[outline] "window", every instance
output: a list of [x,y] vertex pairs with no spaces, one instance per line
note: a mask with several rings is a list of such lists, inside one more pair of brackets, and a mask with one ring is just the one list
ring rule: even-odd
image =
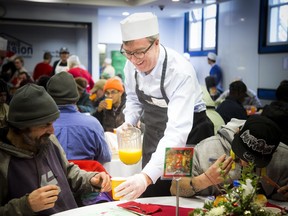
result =
[[263,0],[260,4],[260,16],[259,39],[259,53],[274,53],[287,52],[288,50],[288,0]]
[[217,44],[217,16],[218,8],[216,4],[212,4],[203,8],[194,9],[189,12],[185,14],[185,41],[184,48],[185,52],[189,52],[190,55],[199,56],[205,56],[208,52],[212,51],[216,52]]

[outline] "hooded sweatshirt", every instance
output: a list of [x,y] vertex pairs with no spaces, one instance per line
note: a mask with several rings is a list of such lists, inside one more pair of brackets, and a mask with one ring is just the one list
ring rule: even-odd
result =
[[[34,153],[17,148],[9,143],[9,142],[6,138],[6,133],[0,135],[1,142],[0,143],[0,201],[1,205],[0,210],[0,215],[14,216],[21,215],[49,215],[78,207],[74,197],[78,197],[83,193],[93,192],[94,189],[88,181],[97,173],[90,173],[80,170],[79,167],[73,164],[69,164],[65,156],[65,154],[54,135],[50,135],[50,142],[47,147],[46,151],[35,155]],[[28,196],[32,191],[49,184],[57,185],[60,188],[60,192],[53,208],[34,213],[28,203]]]
[[[192,176],[197,176],[205,172],[221,155],[225,154],[230,157],[231,143],[235,134],[239,128],[243,126],[246,120],[241,120],[233,118],[228,124],[222,126],[216,135],[208,138],[204,140],[195,146],[194,150],[192,172]],[[280,143],[278,147],[274,153],[272,159],[266,168],[261,168],[266,170],[266,175],[269,177],[279,185],[282,186],[287,185],[288,179],[288,164],[284,158],[288,158],[288,146],[282,143]],[[261,181],[261,184],[263,191],[267,198],[282,201],[287,201],[282,194],[277,193],[277,190],[270,185],[263,181]],[[198,191],[197,195],[207,196],[212,195],[219,195],[219,191],[217,190],[215,186],[211,186],[199,192]],[[229,172],[231,182],[232,184],[232,180],[239,179],[241,174],[241,168],[240,164],[236,163],[235,168]],[[180,196],[184,196],[189,197],[195,195],[192,189],[185,191],[185,195],[180,193]],[[261,169],[257,168],[256,173],[260,175]]]

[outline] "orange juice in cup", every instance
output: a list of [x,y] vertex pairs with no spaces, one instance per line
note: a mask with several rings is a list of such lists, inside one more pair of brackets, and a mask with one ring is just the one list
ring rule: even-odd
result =
[[112,177],[111,180],[112,196],[113,199],[116,200],[120,200],[121,197],[117,197],[115,194],[115,193],[114,189],[119,185],[125,181],[126,181],[126,178],[122,177]]
[[119,152],[119,157],[120,159],[123,163],[128,165],[135,164],[140,161],[140,160],[142,156],[142,149],[120,149]]
[[112,109],[113,101],[111,98],[106,98],[105,100],[106,104],[106,108],[107,110],[111,110]]

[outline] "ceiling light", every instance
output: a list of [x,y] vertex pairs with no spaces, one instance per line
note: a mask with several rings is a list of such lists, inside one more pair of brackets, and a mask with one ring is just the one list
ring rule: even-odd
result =
[[131,14],[128,12],[123,12],[122,14],[123,16],[127,16]]

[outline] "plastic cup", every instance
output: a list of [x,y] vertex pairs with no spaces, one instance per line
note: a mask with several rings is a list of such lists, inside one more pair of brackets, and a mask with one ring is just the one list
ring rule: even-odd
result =
[[126,181],[126,178],[122,177],[113,177],[111,178],[112,192],[112,198],[115,200],[120,200],[121,197],[116,197],[115,194],[114,190],[117,186]]
[[119,157],[122,162],[127,165],[130,165],[138,163],[141,160],[142,156],[142,147],[141,132],[138,128],[134,127],[129,127],[126,129],[121,130],[123,131],[117,131],[117,137],[118,145]]
[[106,103],[106,108],[107,110],[111,110],[112,108],[112,104],[113,100],[111,98],[107,98],[105,99]]

